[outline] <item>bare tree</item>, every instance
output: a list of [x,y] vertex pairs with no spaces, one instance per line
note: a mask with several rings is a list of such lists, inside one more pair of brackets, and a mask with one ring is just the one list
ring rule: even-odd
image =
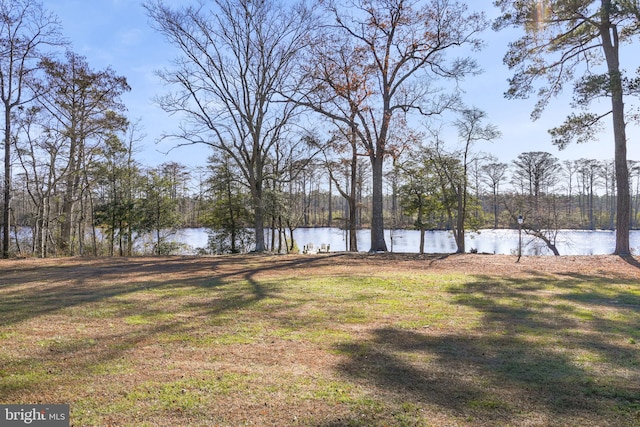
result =
[[566,186],[568,200],[567,209],[567,215],[571,218],[573,211],[573,199],[572,201],[573,193],[573,185],[574,177],[577,172],[577,166],[575,161],[570,160],[566,160],[562,162],[564,174],[567,180],[567,188]]
[[494,222],[494,228],[498,228],[498,211],[499,207],[498,198],[501,185],[506,175],[508,168],[508,164],[500,162],[494,157],[481,167],[483,175],[483,180],[491,189],[492,193]]
[[145,2],[145,7],[157,30],[179,49],[180,56],[174,63],[174,68],[158,72],[161,79],[177,88],[175,93],[159,98],[159,103],[166,112],[184,114],[184,122],[179,133],[173,136],[182,140],[181,144],[206,144],[230,156],[238,166],[251,193],[257,252],[265,251],[264,225],[265,211],[263,196],[268,178],[266,167],[276,145],[289,131],[298,110],[296,105],[280,94],[295,92],[296,88],[294,68],[301,50],[306,46],[313,22],[311,11],[301,5],[285,7],[275,1],[229,0],[214,0],[212,9],[206,9],[203,5],[173,9],[159,0]]
[[60,173],[59,162],[62,156],[64,143],[63,139],[46,131],[48,121],[50,117],[40,107],[34,106],[23,111],[20,115],[21,137],[16,146],[16,152],[25,180],[25,186],[33,207],[32,218],[32,253],[37,256],[44,257],[55,250],[55,245],[50,245],[52,231],[51,227],[57,218],[54,202],[58,186],[62,177]]
[[560,255],[557,245],[562,217],[562,207],[558,197],[554,194],[548,194],[538,200],[537,204],[532,203],[532,195],[517,192],[508,196],[505,200],[504,206],[509,214],[512,224],[516,222],[519,216],[523,217],[522,229],[526,234],[543,242],[548,249],[556,256]]
[[[478,49],[481,43],[475,36],[487,26],[483,14],[468,13],[466,5],[451,0],[433,0],[422,3],[415,0],[351,0],[346,2],[328,1],[323,2],[333,17],[335,34],[341,45],[353,52],[351,56],[355,71],[361,70],[358,80],[352,80],[362,89],[365,96],[353,117],[351,108],[344,108],[341,113],[334,113],[333,118],[341,121],[358,133],[359,142],[363,144],[372,166],[371,251],[388,251],[384,236],[383,201],[383,163],[393,150],[391,139],[394,114],[399,116],[414,112],[426,116],[433,116],[457,105],[458,100],[455,93],[446,93],[435,88],[434,82],[439,79],[454,80],[461,79],[477,70],[476,63],[468,58],[447,61],[447,53],[464,44]],[[339,96],[345,89],[344,85],[334,84],[335,93]]]
[[616,207],[616,172],[615,163],[612,159],[603,161],[602,165],[601,176],[605,184],[605,193],[607,201],[608,217],[607,225],[609,229],[614,229],[615,225]]
[[522,229],[528,234],[542,241],[555,255],[559,255],[556,245],[559,230],[563,220],[563,205],[555,193],[561,168],[559,160],[548,152],[526,152],[519,155],[517,159],[513,161],[512,179],[517,183],[515,194],[510,195],[504,203],[513,223],[520,214],[524,219]]
[[[352,132],[344,132],[342,136],[338,132],[324,147],[326,169],[329,173],[330,181],[334,183],[337,190],[347,203],[347,214],[345,220],[345,227],[348,231],[348,245],[349,251],[358,252],[358,246],[357,239],[358,219],[357,212],[358,208],[357,185],[358,170],[361,164],[358,160],[357,136]],[[344,145],[341,141],[342,137],[347,141],[350,147],[346,151],[346,155],[342,157],[335,156],[335,152],[341,153],[345,151]],[[341,182],[344,176],[344,184]]]
[[[358,222],[357,213],[357,180],[359,156],[367,156],[361,145],[362,133],[358,132],[359,116],[367,107],[367,100],[372,93],[368,88],[371,70],[363,60],[358,50],[346,41],[330,33],[321,35],[311,48],[308,54],[310,60],[303,63],[303,70],[309,77],[309,87],[299,103],[326,117],[334,127],[331,138],[322,146],[326,166],[330,176],[330,181],[334,183],[342,197],[346,200],[348,207],[345,223],[349,236],[349,250],[358,252],[357,235]],[[346,184],[342,183],[342,173],[346,174]]]
[[12,145],[15,139],[12,112],[18,107],[30,102],[33,96],[28,89],[28,83],[33,78],[37,68],[37,64],[45,48],[63,44],[61,37],[61,27],[56,17],[45,10],[41,3],[35,0],[0,0],[0,101],[4,109],[4,197],[2,235],[2,258],[9,257],[11,197],[12,191],[11,185]]
[[546,152],[526,152],[520,154],[517,159],[512,162],[514,167],[513,174],[514,178],[528,187],[528,194],[533,198],[533,202],[536,203],[542,193],[546,192],[549,187],[553,184],[558,172],[560,168],[559,160],[554,156]]
[[474,146],[478,141],[491,142],[496,139],[500,138],[501,134],[495,126],[490,124],[482,124],[486,117],[486,113],[474,107],[462,110],[460,118],[456,120],[454,124],[458,131],[458,135],[462,148],[459,153],[461,158],[462,172],[462,178],[457,188],[458,206],[457,224],[455,228],[457,236],[456,241],[458,245],[458,252],[465,253],[465,222],[467,221],[469,197],[469,167],[477,158],[477,154],[472,151]]
[[458,133],[460,148],[452,152],[446,152],[439,137],[435,134],[435,141],[429,151],[433,165],[444,184],[448,187],[448,191],[443,188],[443,194],[450,193],[455,197],[455,222],[452,227],[458,253],[466,252],[465,243],[465,230],[468,219],[468,207],[470,198],[469,189],[469,167],[475,161],[476,155],[473,150],[475,143],[482,141],[492,141],[500,137],[500,133],[495,126],[482,124],[487,114],[476,108],[469,108],[462,111],[460,117],[454,123]]
[[581,180],[584,193],[587,197],[587,206],[589,229],[593,230],[595,229],[594,208],[594,201],[595,189],[598,184],[599,172],[602,164],[597,160],[593,159],[580,159],[576,161],[578,176]]

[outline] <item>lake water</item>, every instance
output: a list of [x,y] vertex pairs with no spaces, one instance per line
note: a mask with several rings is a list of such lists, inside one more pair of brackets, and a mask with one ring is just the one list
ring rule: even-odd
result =
[[[615,246],[615,231],[589,231],[561,230],[557,242],[557,247],[561,255],[604,255],[613,253]],[[480,252],[496,254],[517,254],[518,246],[518,230],[481,230],[466,235],[466,251],[476,250]],[[346,232],[337,228],[301,228],[294,231],[294,238],[300,248],[310,243],[317,247],[323,244],[328,244],[332,252],[346,250]],[[386,230],[385,235],[388,250],[401,253],[418,253],[420,239],[419,230]],[[425,253],[452,253],[456,251],[455,241],[450,231],[428,231],[425,235]],[[173,239],[193,249],[207,247],[207,229],[201,228],[179,230]],[[523,233],[523,255],[553,255],[542,242]],[[361,251],[368,251],[370,247],[370,230],[358,230],[358,246]],[[640,253],[640,231],[631,231],[630,242],[633,253]]]

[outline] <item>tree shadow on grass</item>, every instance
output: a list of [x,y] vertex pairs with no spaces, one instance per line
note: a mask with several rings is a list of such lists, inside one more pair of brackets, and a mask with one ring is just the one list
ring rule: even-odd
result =
[[[591,285],[583,279],[557,279],[541,276],[528,280],[515,279],[498,282],[492,277],[479,277],[469,283],[450,289],[452,303],[473,309],[481,319],[480,325],[466,334],[455,328],[451,331],[407,330],[392,327],[376,328],[367,339],[339,344],[337,350],[348,357],[338,370],[365,387],[373,387],[396,412],[407,402],[437,408],[451,420],[468,420],[468,425],[520,425],[528,423],[538,425],[602,425],[631,426],[640,424],[640,351],[637,345],[627,345],[627,334],[640,329],[637,300],[616,286],[607,293],[591,293],[585,301],[575,297],[582,290],[589,290]],[[626,299],[628,306],[611,315],[611,310],[620,310],[617,300]],[[603,287],[602,278],[591,278]]]
[[[330,263],[333,256],[285,258],[266,263],[264,257],[238,256],[219,258],[113,259],[84,260],[64,260],[60,266],[34,268],[25,263],[25,268],[17,268],[0,277],[0,326],[10,328],[24,321],[35,320],[38,328],[46,328],[48,315],[61,315],[60,324],[70,329],[57,331],[50,336],[37,333],[28,337],[32,346],[30,352],[11,357],[0,353],[0,397],[6,401],[34,389],[47,390],[61,387],[67,380],[55,374],[55,370],[73,370],[71,382],[76,380],[74,375],[81,373],[91,379],[97,366],[111,366],[129,352],[137,352],[148,346],[157,349],[165,341],[170,349],[193,345],[210,345],[215,338],[216,327],[209,327],[207,337],[201,330],[203,326],[198,320],[205,321],[252,306],[267,298],[277,298],[278,284],[262,278],[259,273],[298,269]],[[232,334],[234,329],[222,326],[222,334]],[[90,330],[83,332],[86,325],[92,325]],[[95,328],[104,319],[104,327]]]
[[4,272],[0,278],[0,326],[6,326],[63,309],[102,301],[146,290],[161,289],[168,286],[175,288],[186,287],[198,287],[206,289],[215,289],[230,281],[243,280],[250,285],[251,295],[236,296],[228,301],[220,300],[216,310],[241,307],[268,297],[268,290],[254,277],[265,271],[293,270],[313,265],[321,266],[331,262],[332,258],[341,256],[337,254],[318,257],[297,257],[267,264],[258,256],[233,256],[217,258],[197,258],[185,257],[163,258],[108,258],[84,260],[62,260],[60,265],[46,265],[39,268],[25,263],[24,268],[19,266]]
[[[338,350],[350,356],[348,362],[340,366],[341,371],[360,381],[371,383],[384,392],[392,394],[391,401],[436,405],[453,418],[476,420],[480,423],[511,423],[523,421],[522,414],[540,411],[549,414],[577,413],[598,411],[599,402],[587,402],[575,397],[575,384],[578,378],[586,378],[586,373],[563,357],[541,348],[532,348],[528,343],[508,338],[489,338],[458,335],[434,337],[414,332],[395,329],[381,329],[375,331],[374,339],[365,343],[342,344]],[[413,362],[420,356],[430,362],[426,363]],[[528,401],[524,406],[520,404],[521,399]]]

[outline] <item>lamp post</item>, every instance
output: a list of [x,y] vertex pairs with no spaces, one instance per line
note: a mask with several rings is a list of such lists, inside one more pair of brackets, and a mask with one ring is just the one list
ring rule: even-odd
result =
[[519,215],[517,219],[518,223],[519,235],[518,256],[518,258],[516,262],[519,262],[522,254],[522,225],[524,221],[523,216]]

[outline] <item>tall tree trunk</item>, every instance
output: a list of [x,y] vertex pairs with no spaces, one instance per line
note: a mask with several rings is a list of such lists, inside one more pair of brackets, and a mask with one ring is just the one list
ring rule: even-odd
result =
[[[89,222],[91,230],[92,253],[94,257],[98,256],[97,230],[94,214],[95,210],[93,198],[91,191],[88,188],[88,182],[87,185],[87,189],[88,205],[89,203],[88,210]],[[119,235],[121,232],[121,230],[118,230]]]
[[331,179],[329,179],[328,201],[328,216],[327,225],[330,229],[332,227],[333,215],[332,211],[333,211],[332,190],[332,184],[333,184]]
[[466,186],[458,185],[457,191],[458,195],[458,203],[456,219],[456,223],[454,231],[454,234],[457,247],[457,253],[465,253],[466,250],[465,245],[465,229],[464,225],[466,213]]
[[494,186],[493,195],[493,201],[494,225],[494,229],[498,229],[498,208],[497,191],[497,187]]
[[358,163],[357,153],[354,148],[352,152],[349,186],[349,197],[347,198],[348,206],[348,219],[349,241],[349,252],[358,252],[357,233],[358,224],[357,211],[357,185]]
[[290,236],[290,240],[287,249],[287,253],[292,253],[295,247],[296,243],[294,237],[294,231],[295,229],[293,225],[290,221],[287,221],[287,227],[289,231]]
[[227,177],[225,184],[226,194],[228,206],[229,221],[230,227],[230,237],[231,253],[238,253],[239,251],[237,247],[237,227],[235,215],[234,210],[233,195],[232,188],[232,181]]
[[252,193],[253,193],[254,220],[255,240],[255,252],[265,252],[264,222],[264,206],[262,198],[262,193],[261,184],[254,184]]
[[418,208],[418,219],[420,235],[419,253],[424,255],[425,235],[424,219],[423,216],[424,216],[423,209],[423,203],[420,203],[419,207]]
[[79,184],[79,178],[77,169],[79,162],[77,158],[79,148],[77,139],[73,136],[70,140],[69,157],[69,162],[67,170],[66,188],[63,197],[61,232],[59,244],[59,248],[62,254],[67,255],[72,255],[71,245],[74,198],[76,193],[76,189]]
[[[630,198],[629,177],[627,159],[627,142],[625,124],[623,94],[619,60],[619,43],[617,29],[606,21],[607,25],[600,29],[602,37],[603,46],[610,80],[613,126],[615,150],[615,171],[617,190],[616,235],[616,245],[614,254],[622,256],[631,255],[629,238],[630,224]],[[603,1],[603,10],[607,6],[611,7],[611,2]]]
[[387,247],[384,236],[383,201],[383,159],[382,154],[371,157],[372,169],[372,207],[371,230],[371,245],[370,252],[387,252]]
[[9,258],[10,232],[10,221],[11,199],[11,110],[9,104],[5,101],[5,120],[4,143],[4,190],[3,219],[2,232],[3,236],[2,253],[3,258]]
[[590,176],[589,198],[589,218],[590,230],[595,230],[594,211],[594,193],[593,189],[594,185],[593,183],[594,179],[593,175]]
[[278,254],[282,253],[283,240],[282,235],[283,237],[284,231],[282,221],[282,217],[278,216],[276,221],[273,221],[275,225],[277,221],[277,223],[278,245],[276,253],[278,253]]
[[611,185],[612,185],[610,201],[609,206],[609,229],[612,230],[615,228],[615,215],[617,203],[617,199],[616,195],[617,189],[617,184],[615,180],[615,171],[613,178],[612,176],[613,181]]
[[40,232],[39,240],[38,245],[39,256],[43,258],[47,257],[48,253],[48,238],[50,230],[51,204],[51,182],[49,182],[48,191],[43,195],[43,199],[42,204],[43,204],[42,213],[42,228]]

